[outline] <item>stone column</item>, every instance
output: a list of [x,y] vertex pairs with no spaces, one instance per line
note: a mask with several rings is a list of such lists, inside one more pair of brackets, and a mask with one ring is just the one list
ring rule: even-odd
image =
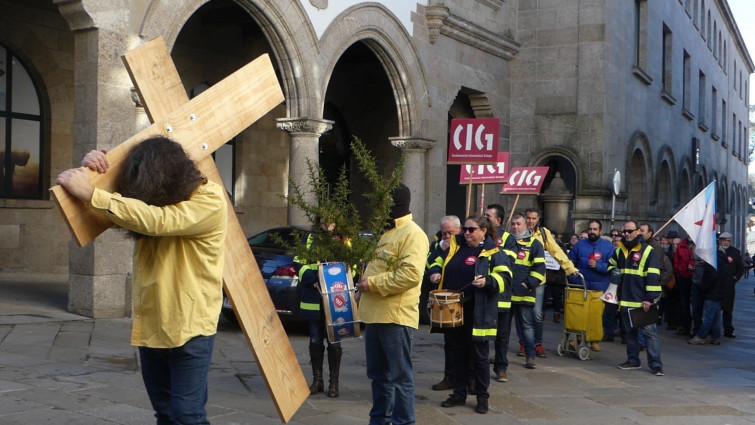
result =
[[[94,149],[113,148],[129,138],[139,130],[135,125],[136,110],[130,95],[131,82],[119,56],[132,48],[130,37],[119,24],[128,22],[128,6],[121,3],[92,2],[79,0],[53,0],[74,32],[75,53],[74,72],[74,123],[73,166],[77,166],[85,153]],[[95,318],[130,316],[131,310],[130,274],[132,261],[133,241],[122,231],[110,229],[84,248],[80,248],[73,242],[69,244],[69,273],[68,308],[70,312]],[[106,22],[98,21],[106,18]]]
[[566,186],[559,172],[556,173],[547,190],[545,190],[541,196],[544,207],[544,225],[550,230],[562,234],[568,229],[568,216],[571,202],[573,195]]
[[[300,187],[304,193],[306,202],[315,202],[314,193],[308,192],[310,184],[308,174],[307,158],[313,166],[319,165],[319,139],[321,135],[331,129],[335,122],[328,120],[304,118],[284,118],[276,120],[278,128],[289,133],[291,140],[289,159],[289,173],[290,177],[289,188],[290,194],[293,182]],[[310,225],[305,214],[299,208],[293,207],[289,204],[287,221],[289,225],[306,226]]]
[[405,163],[403,171],[402,182],[411,190],[412,196],[410,208],[413,214],[414,221],[423,228],[426,228],[427,221],[426,210],[426,187],[425,183],[426,163],[425,153],[434,146],[436,142],[432,140],[414,137],[393,137],[389,139],[393,146],[403,151],[406,155]]

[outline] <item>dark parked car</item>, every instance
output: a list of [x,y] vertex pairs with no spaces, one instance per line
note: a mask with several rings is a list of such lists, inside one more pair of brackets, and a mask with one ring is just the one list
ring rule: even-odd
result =
[[[293,307],[298,303],[297,292],[298,278],[296,274],[293,262],[294,254],[281,244],[271,235],[277,235],[290,244],[294,243],[292,232],[298,230],[301,238],[301,242],[305,242],[310,233],[308,229],[290,226],[285,226],[266,230],[248,238],[248,243],[253,253],[276,310],[279,314],[291,315]],[[226,318],[234,322],[237,320],[230,301],[224,293],[222,313]]]

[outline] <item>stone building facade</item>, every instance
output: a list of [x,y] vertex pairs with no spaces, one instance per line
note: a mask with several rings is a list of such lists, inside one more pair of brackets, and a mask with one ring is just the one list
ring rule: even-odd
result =
[[[167,44],[188,94],[194,96],[261,54],[270,54],[287,100],[215,153],[215,157],[246,235],[284,224],[306,224],[284,198],[290,180],[306,182],[306,160],[321,164],[328,174],[351,164],[349,141],[356,135],[376,154],[380,168],[391,171],[402,152],[406,155],[404,182],[412,189],[414,218],[431,235],[441,215],[466,215],[466,187],[458,184],[460,166],[446,164],[450,118],[500,118],[500,151],[510,151],[512,166],[550,165],[544,196],[518,199],[517,209],[533,206],[546,209],[545,223],[560,231],[571,231],[594,217],[610,220],[612,209],[611,182],[616,169],[623,177],[614,215],[618,221],[629,217],[661,225],[712,179],[718,181],[719,225],[743,242],[747,176],[747,83],[754,68],[725,0],[612,1],[558,0],[386,0],[369,2],[338,0],[135,0],[128,2],[89,0],[0,0],[0,37],[3,103],[0,113],[5,132],[4,169],[15,170],[12,183],[5,177],[0,203],[0,280],[60,280],[69,286],[69,310],[94,317],[128,316],[131,241],[123,232],[111,229],[85,248],[75,246],[47,191],[60,171],[77,163],[86,151],[116,146],[149,124],[119,56],[160,35]],[[485,200],[513,207],[514,197],[500,195],[501,184],[484,186]],[[365,183],[352,169],[352,188],[357,195]],[[31,156],[14,160],[13,151],[28,151]],[[482,196],[482,185],[471,189],[476,200]]]

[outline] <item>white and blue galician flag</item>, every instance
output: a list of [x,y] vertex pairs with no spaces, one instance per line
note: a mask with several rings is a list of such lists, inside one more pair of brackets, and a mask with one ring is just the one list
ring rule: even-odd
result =
[[695,244],[695,253],[703,260],[717,269],[716,242],[716,221],[715,214],[716,210],[715,193],[715,181],[713,181],[675,215],[673,219],[684,229]]

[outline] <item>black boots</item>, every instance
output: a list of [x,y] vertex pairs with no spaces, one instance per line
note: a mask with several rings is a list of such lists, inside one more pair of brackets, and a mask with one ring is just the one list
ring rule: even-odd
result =
[[329,397],[338,397],[339,395],[338,385],[339,375],[342,353],[342,347],[339,345],[332,345],[328,347],[328,360],[330,376],[330,383],[327,395]]
[[[310,344],[309,347],[313,373],[313,381],[310,387],[310,394],[313,395],[324,391],[323,374],[323,366],[325,346],[317,344]],[[327,395],[329,397],[339,397],[338,383],[340,366],[342,354],[342,347],[339,345],[333,345],[328,347],[328,360],[330,375],[330,383]]]
[[313,372],[313,381],[310,387],[310,394],[313,395],[323,391],[324,390],[323,375],[323,368],[324,346],[320,344],[310,344],[309,349]]

